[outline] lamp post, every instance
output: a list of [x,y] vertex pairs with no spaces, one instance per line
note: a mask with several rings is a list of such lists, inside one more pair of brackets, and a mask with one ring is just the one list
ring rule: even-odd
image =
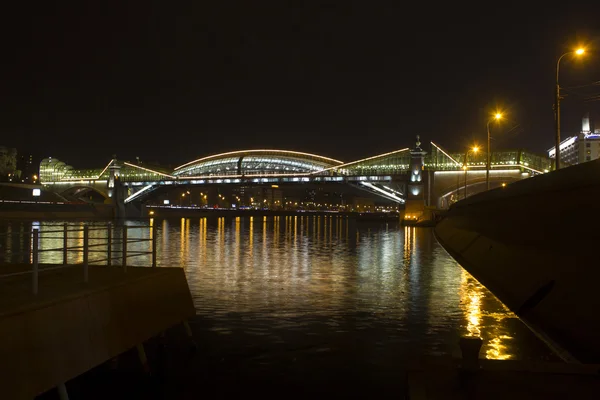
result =
[[498,121],[502,118],[502,114],[498,112],[492,117],[492,118],[488,120],[487,125],[487,151],[486,174],[486,190],[489,190],[490,188],[489,180],[489,176],[491,164],[490,159],[491,161],[490,154],[491,156],[490,149],[490,122],[494,121],[494,120]]
[[479,147],[478,146],[474,146],[473,148],[467,150],[465,154],[465,157],[464,164],[463,168],[465,172],[465,181],[464,186],[465,200],[467,197],[467,174],[468,170],[467,159],[469,152],[471,152],[475,154],[479,151]]
[[566,55],[573,54],[580,56],[585,53],[585,49],[579,47],[579,49],[565,53],[559,57],[557,61],[556,68],[555,106],[555,170],[558,170],[560,167],[560,103],[560,91],[559,78],[560,62]]

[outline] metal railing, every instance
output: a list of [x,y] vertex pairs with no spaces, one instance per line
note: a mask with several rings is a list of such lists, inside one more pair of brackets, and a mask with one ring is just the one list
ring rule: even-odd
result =
[[[37,295],[39,287],[39,271],[48,271],[78,265],[83,266],[83,279],[85,283],[89,282],[89,265],[93,263],[109,266],[121,266],[126,273],[129,258],[151,256],[151,267],[156,267],[157,263],[156,251],[157,247],[156,235],[157,230],[155,225],[149,226],[113,226],[112,222],[104,226],[92,226],[74,227],[64,223],[61,230],[41,230],[37,228],[33,228],[30,233],[31,245],[27,252],[10,252],[6,254],[12,257],[22,255],[27,256],[32,266],[31,270],[20,271],[6,274],[0,274],[0,279],[19,275],[32,274],[32,293]],[[40,269],[40,254],[46,252],[62,252],[62,265],[57,265]],[[53,239],[62,239],[62,247],[40,249],[40,239],[48,240]],[[130,237],[128,233],[130,230],[147,229],[151,230],[151,238],[135,237]],[[82,245],[68,246],[69,240],[77,239],[69,235],[74,232],[83,233]],[[151,250],[130,250],[130,244],[151,242]],[[80,253],[83,260],[79,263],[68,263],[69,253]],[[90,231],[106,231],[106,238],[90,238]],[[90,253],[105,253],[105,258],[90,260]],[[0,237],[4,236],[17,235],[13,233],[0,234]],[[115,237],[114,231],[121,232],[121,237]],[[117,260],[121,260],[120,264],[112,264]]]

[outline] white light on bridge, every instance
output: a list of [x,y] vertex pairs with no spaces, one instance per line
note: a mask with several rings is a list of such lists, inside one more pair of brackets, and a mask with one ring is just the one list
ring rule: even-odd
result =
[[170,200],[166,199],[167,200],[163,200],[163,204],[165,205],[169,205],[170,204]]
[[41,196],[41,190],[38,188],[32,190],[32,196],[37,197]]

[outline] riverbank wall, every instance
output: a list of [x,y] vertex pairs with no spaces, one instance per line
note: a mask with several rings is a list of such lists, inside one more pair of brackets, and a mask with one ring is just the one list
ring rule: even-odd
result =
[[107,219],[116,217],[113,204],[89,203],[78,201],[70,201],[58,194],[46,189],[43,185],[35,184],[26,184],[0,183],[0,219],[83,219],[87,220],[94,219]]
[[442,245],[457,261],[538,332],[567,351],[564,358],[573,358],[586,362],[600,360],[600,343],[597,339],[597,333],[600,329],[600,298],[597,294],[600,271],[597,267],[598,228],[600,221],[597,204],[600,197],[600,161],[593,161],[518,182],[468,198],[455,204],[435,229],[436,236]]
[[114,209],[113,205],[99,204],[73,203],[61,202],[13,201],[0,200],[0,219],[83,219],[87,220],[96,219],[110,219],[114,218]]

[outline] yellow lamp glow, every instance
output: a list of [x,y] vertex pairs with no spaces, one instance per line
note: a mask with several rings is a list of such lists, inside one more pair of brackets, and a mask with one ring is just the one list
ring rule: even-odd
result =
[[472,150],[475,154],[476,153],[479,151],[479,147],[475,146],[472,148]]
[[574,52],[578,55],[581,55],[585,53],[585,49],[583,48],[579,48]]
[[497,121],[498,120],[502,118],[502,114],[500,113],[496,113],[494,117]]

